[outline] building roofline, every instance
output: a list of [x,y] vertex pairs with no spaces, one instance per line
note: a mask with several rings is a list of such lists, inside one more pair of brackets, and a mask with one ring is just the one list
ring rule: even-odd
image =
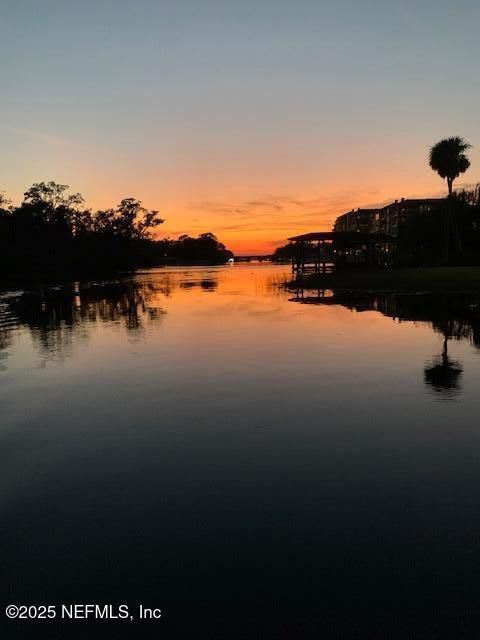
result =
[[449,199],[445,197],[443,198],[403,198],[377,208],[361,208],[353,209],[337,216],[336,221],[346,216],[364,213],[369,213],[373,214],[397,205],[422,204],[437,204],[443,202],[445,202]]
[[327,240],[360,244],[384,242],[393,242],[396,240],[393,236],[383,233],[365,233],[353,231],[324,231],[320,232],[312,232],[288,238],[289,241],[296,242],[323,241]]

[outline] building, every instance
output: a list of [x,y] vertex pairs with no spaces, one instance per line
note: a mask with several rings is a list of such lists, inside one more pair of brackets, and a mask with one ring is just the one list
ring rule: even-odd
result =
[[333,230],[337,232],[348,232],[352,231],[356,232],[367,233],[371,233],[372,221],[373,218],[379,210],[377,209],[362,209],[358,208],[342,215],[337,218]]
[[292,270],[298,280],[307,275],[316,275],[330,273],[340,267],[348,267],[360,265],[369,266],[385,266],[389,260],[389,253],[396,240],[386,234],[364,233],[356,231],[335,231],[327,232],[323,231],[304,234],[289,238],[292,247],[291,256]]
[[432,198],[428,199],[402,199],[378,209],[359,209],[348,212],[338,217],[334,225],[334,231],[352,231],[364,233],[382,233],[397,237],[399,233],[399,229],[413,217],[419,214],[438,212],[444,208],[447,199],[441,198]]
[[[402,198],[382,207],[353,210],[338,216],[328,239],[322,238],[321,252],[331,253],[333,267],[364,264],[384,266],[395,265],[480,264],[480,206],[472,204],[461,198],[436,198],[408,199]],[[297,248],[302,240],[300,271],[308,268],[307,260],[315,256],[314,264],[321,264],[319,253],[310,250],[307,235],[292,239]]]
[[418,199],[404,199],[402,198],[376,211],[371,220],[371,227],[370,232],[375,233],[386,233],[395,237],[398,237],[401,227],[410,221],[414,216],[439,212],[445,207],[446,199],[442,198]]

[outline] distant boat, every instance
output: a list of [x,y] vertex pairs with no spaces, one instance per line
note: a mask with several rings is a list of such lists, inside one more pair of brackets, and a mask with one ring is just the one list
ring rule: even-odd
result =
[[234,258],[232,257],[227,260],[227,264],[233,264],[234,262]]

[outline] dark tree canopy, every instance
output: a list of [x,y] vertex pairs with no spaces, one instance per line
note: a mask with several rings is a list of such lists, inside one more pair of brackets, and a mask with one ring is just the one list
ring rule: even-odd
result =
[[130,239],[136,238],[139,239],[149,237],[151,229],[161,224],[165,221],[159,217],[158,211],[154,210],[149,211],[143,207],[141,201],[131,198],[124,198],[119,204],[116,209],[111,209],[98,211],[93,218],[93,226],[96,231],[100,233],[115,235],[123,238]]
[[232,252],[227,249],[216,237],[213,233],[204,233],[195,238],[185,235],[180,236],[177,240],[163,240],[158,243],[164,253],[164,256],[168,257],[169,261],[176,262],[203,264],[219,264],[224,263],[233,256]]
[[164,222],[157,210],[147,210],[140,201],[132,197],[124,198],[116,207],[97,211],[86,208],[81,194],[69,192],[69,186],[51,181],[34,183],[24,194],[24,199],[17,207],[0,191],[0,269],[3,274],[42,274],[63,275],[70,272],[125,268],[180,262],[222,263],[232,255],[211,233],[203,234],[197,238],[183,237],[177,241],[171,240],[155,240],[151,232],[156,227]]
[[460,137],[456,136],[441,140],[430,149],[429,163],[431,168],[439,174],[442,178],[447,180],[449,195],[452,196],[453,186],[453,181],[461,174],[467,171],[471,163],[465,153],[472,146]]
[[51,181],[47,183],[43,182],[33,184],[24,194],[24,203],[39,205],[54,210],[60,206],[67,207],[75,207],[84,203],[83,196],[79,193],[71,194],[65,193],[69,190],[69,185],[62,185]]

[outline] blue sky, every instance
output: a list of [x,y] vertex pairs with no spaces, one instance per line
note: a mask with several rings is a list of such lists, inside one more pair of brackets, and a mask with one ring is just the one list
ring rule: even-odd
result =
[[59,1],[3,0],[0,9],[0,73],[2,80],[0,186],[17,199],[30,182],[53,178],[83,192],[93,206],[106,206],[129,194],[162,211],[167,219],[163,233],[215,231],[235,245],[255,249],[268,239],[277,243],[288,233],[329,224],[337,209],[347,209],[396,197],[441,192],[444,186],[425,164],[429,145],[447,135],[463,135],[475,146],[467,182],[477,181],[480,138],[479,3],[463,0],[454,4],[443,0],[399,3],[358,0],[322,1],[246,0],[239,2],[204,0],[151,1]]

